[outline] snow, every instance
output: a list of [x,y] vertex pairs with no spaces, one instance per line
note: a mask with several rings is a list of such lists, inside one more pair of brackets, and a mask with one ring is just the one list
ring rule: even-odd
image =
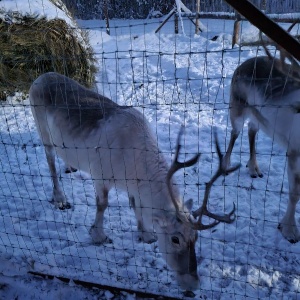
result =
[[50,0],[1,0],[0,7],[0,12],[4,11],[5,12],[12,12],[12,13],[16,12],[23,15],[37,15],[41,17],[46,17],[48,20],[57,18],[66,20],[70,24],[75,25],[70,15],[65,6],[60,0],[56,0],[57,5],[54,4],[54,0],[52,3]]
[[[136,234],[137,226],[125,192],[114,190],[109,194],[110,203],[105,215],[106,231],[114,243],[99,246],[93,245],[88,232],[95,214],[94,188],[89,175],[79,172],[65,175],[63,163],[59,161],[61,182],[73,209],[65,211],[56,210],[50,202],[52,188],[44,150],[35,127],[28,101],[21,102],[11,99],[0,106],[0,254],[0,298],[11,299],[109,299],[115,296],[109,291],[83,288],[73,283],[65,284],[58,280],[44,279],[28,274],[29,271],[82,280],[128,289],[175,297],[184,298],[183,292],[177,285],[174,274],[167,267],[155,243],[150,245],[139,242]],[[157,136],[160,148],[170,163],[180,125],[184,124],[183,150],[187,158],[198,152],[202,152],[198,165],[177,173],[176,178],[184,200],[194,198],[194,208],[199,207],[203,198],[205,184],[216,170],[218,161],[213,144],[212,128],[216,126],[222,151],[229,142],[230,124],[228,117],[228,105],[230,81],[235,68],[246,59],[263,53],[260,49],[247,47],[231,49],[231,36],[233,28],[233,20],[201,20],[208,30],[195,36],[193,24],[188,20],[183,20],[185,34],[174,35],[173,21],[169,21],[158,33],[153,33],[159,25],[157,19],[142,20],[110,20],[111,36],[106,35],[105,21],[96,20],[84,21],[78,20],[79,26],[87,29],[99,64],[96,89],[120,104],[134,106],[145,114]],[[236,221],[231,224],[221,224],[210,230],[200,232],[196,248],[200,288],[195,294],[195,299],[228,299],[233,297],[239,299],[298,299],[300,291],[299,273],[300,257],[300,244],[289,244],[276,228],[286,208],[288,193],[285,153],[261,132],[258,137],[258,161],[265,177],[257,179],[250,178],[245,167],[249,153],[246,126],[245,131],[237,141],[232,158],[233,163],[241,162],[243,167],[228,177],[219,179],[213,187],[210,199],[210,210],[220,213],[230,211],[234,202],[236,206]],[[256,37],[256,31],[244,21],[245,31]],[[27,6],[27,1],[4,1],[17,4],[16,9]],[[136,297],[127,292],[115,297],[129,299]],[[30,1],[31,10],[34,6],[35,1]],[[299,224],[299,207],[296,214]],[[42,10],[47,13],[46,4]],[[217,35],[216,41],[210,40]]]
[[86,43],[81,31],[73,17],[64,4],[61,0],[0,0],[0,20],[4,20],[9,23],[17,23],[25,16],[44,18],[48,20],[57,19],[62,19],[73,29],[73,33],[76,37],[78,41],[80,41],[83,47],[90,47]]

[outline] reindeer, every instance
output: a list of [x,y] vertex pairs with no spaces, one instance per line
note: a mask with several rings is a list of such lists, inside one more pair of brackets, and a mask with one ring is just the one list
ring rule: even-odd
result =
[[[249,119],[248,128],[248,135],[250,151],[250,157],[247,164],[249,170],[250,176],[254,178],[263,176],[256,159],[256,136],[259,129],[261,129],[272,139],[286,150],[288,161],[289,200],[286,211],[278,227],[282,234],[289,242],[294,243],[298,242],[300,238],[299,231],[296,224],[295,215],[296,206],[300,196],[300,116],[299,112],[300,106],[300,69],[296,60],[285,51],[279,48],[280,52],[280,58],[274,58],[263,43],[267,55],[249,59],[242,63],[235,71],[231,82],[230,99],[230,117],[232,128],[230,140],[227,150],[222,163],[224,170],[230,166],[230,157],[235,143],[246,119]],[[286,58],[290,60],[291,64],[286,62]],[[292,24],[288,31],[292,28]]]
[[[107,98],[82,86],[74,80],[56,73],[47,73],[42,75],[34,81],[30,89],[29,96],[31,106],[37,129],[44,146],[53,184],[53,204],[60,209],[69,209],[70,205],[60,185],[55,166],[55,153],[62,158],[70,170],[78,169],[89,173],[93,180],[96,193],[96,214],[94,223],[89,231],[93,242],[99,244],[112,242],[103,231],[104,212],[108,205],[108,192],[113,187],[122,189],[127,192],[137,220],[138,229],[142,240],[147,243],[158,241],[159,249],[167,263],[176,273],[178,282],[183,289],[194,290],[199,286],[195,248],[197,237],[197,231],[215,227],[219,222],[232,223],[235,217],[235,206],[230,213],[223,215],[214,214],[208,211],[207,206],[210,189],[216,179],[225,173],[220,164],[218,171],[207,185],[203,205],[197,211],[191,212],[192,200],[183,205],[178,189],[174,184],[172,177],[180,169],[195,165],[198,161],[200,154],[196,154],[193,158],[185,162],[178,161],[182,129],[178,136],[174,160],[170,169],[159,149],[157,143],[145,118],[137,109],[119,105]],[[215,219],[210,224],[203,224],[202,215]],[[223,158],[216,139],[216,144],[220,162]],[[229,172],[234,172],[239,166],[230,168]]]

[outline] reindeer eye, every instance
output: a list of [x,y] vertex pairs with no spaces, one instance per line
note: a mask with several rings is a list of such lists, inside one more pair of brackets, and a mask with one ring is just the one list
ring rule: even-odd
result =
[[173,243],[179,245],[180,243],[179,238],[175,236],[174,235],[171,239]]

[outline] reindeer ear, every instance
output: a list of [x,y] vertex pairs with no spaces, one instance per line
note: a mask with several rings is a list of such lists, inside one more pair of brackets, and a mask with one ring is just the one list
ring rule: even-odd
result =
[[193,199],[190,199],[185,202],[185,206],[190,212],[192,210],[193,204]]

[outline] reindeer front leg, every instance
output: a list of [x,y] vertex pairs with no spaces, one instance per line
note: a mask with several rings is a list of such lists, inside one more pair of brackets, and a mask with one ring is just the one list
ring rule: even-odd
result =
[[289,200],[286,212],[278,227],[282,233],[282,234],[289,242],[294,243],[298,242],[300,240],[300,236],[299,231],[296,224],[295,216],[296,206],[299,200],[300,196],[300,157],[298,153],[293,152],[288,154],[288,170],[289,192]]
[[255,179],[258,175],[261,179],[263,176],[263,175],[260,170],[257,163],[256,154],[256,147],[255,145],[256,141],[256,137],[258,130],[258,126],[254,123],[250,121],[248,125],[248,135],[250,151],[250,157],[248,161],[247,166],[249,169],[250,176]]
[[142,210],[137,204],[134,197],[129,195],[129,199],[131,207],[135,210],[134,211],[136,217],[138,230],[140,235],[140,239],[144,242],[150,244],[156,241],[157,241],[157,237],[153,230],[152,219],[150,219],[148,215],[144,214],[143,216]]
[[91,228],[90,230],[90,234],[94,243],[98,244],[107,243],[111,243],[112,241],[111,239],[106,236],[103,229],[104,213],[108,205],[108,189],[104,186],[98,183],[95,183],[96,193],[96,214],[94,223]]

